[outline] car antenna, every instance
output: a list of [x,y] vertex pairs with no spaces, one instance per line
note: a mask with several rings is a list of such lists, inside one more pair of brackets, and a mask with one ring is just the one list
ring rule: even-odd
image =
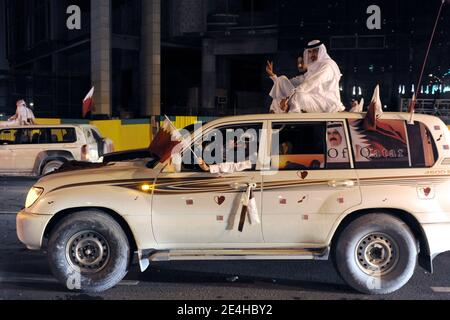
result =
[[424,61],[417,85],[410,104],[408,110],[409,114],[410,112],[410,117],[409,124],[414,124],[414,112],[417,100],[417,93],[419,92],[418,88],[419,88],[422,81],[429,55],[434,38],[438,23],[444,6],[446,2],[450,3],[450,0],[442,0],[442,2],[438,12],[433,30],[426,53]]

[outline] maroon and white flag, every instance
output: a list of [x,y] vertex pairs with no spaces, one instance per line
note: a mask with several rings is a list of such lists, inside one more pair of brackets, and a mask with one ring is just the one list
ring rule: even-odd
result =
[[368,130],[369,131],[376,131],[377,129],[377,120],[381,117],[383,113],[382,104],[380,97],[380,89],[379,85],[377,85],[374,91],[374,93],[370,104],[365,118],[364,119],[364,129]]
[[93,98],[95,89],[93,86],[84,99],[82,103],[82,114],[84,119],[88,113],[92,111],[93,102]]
[[241,201],[242,205],[240,219],[238,229],[239,232],[243,232],[244,225],[245,223],[246,217],[248,214],[248,219],[250,224],[261,224],[261,221],[259,217],[256,200],[254,196],[254,189],[256,188],[256,184],[249,184],[245,192],[242,196]]
[[158,156],[160,160],[160,162],[164,162],[171,157],[172,151],[178,144],[182,142],[182,136],[176,128],[168,118],[166,118],[161,127],[159,131],[156,135],[151,144],[149,148],[149,151]]

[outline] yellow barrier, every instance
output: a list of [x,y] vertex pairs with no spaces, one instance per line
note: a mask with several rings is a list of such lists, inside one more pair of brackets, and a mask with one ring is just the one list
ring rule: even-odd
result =
[[138,149],[145,148],[149,146],[152,139],[151,134],[151,129],[150,124],[135,124],[131,125],[121,125],[121,144],[122,150]]
[[133,124],[123,124],[121,120],[103,120],[101,121],[91,121],[90,124],[96,126],[104,137],[110,138],[113,142],[115,151],[122,151],[126,150],[148,148],[152,139],[150,120],[148,124],[143,123]]
[[106,137],[112,140],[114,144],[114,147],[116,151],[120,151],[125,150],[122,145],[121,130],[121,121],[119,120],[103,120],[99,121],[91,121],[90,124],[96,126],[99,130],[104,138],[105,137]]
[[[147,124],[145,120],[110,120],[90,121],[89,123],[97,127],[102,135],[112,140],[114,144],[115,151],[122,151],[126,150],[147,148],[150,144],[153,138],[152,133],[151,122],[149,118]],[[176,128],[180,129],[198,122],[199,118],[195,116],[177,116],[175,119],[171,118]],[[55,125],[75,123],[81,123],[76,120],[73,122],[70,120],[36,118],[36,123],[40,125]],[[87,121],[82,123],[88,123]]]
[[61,124],[61,119],[53,119],[47,118],[49,119],[36,118],[35,121],[38,125],[57,125]]

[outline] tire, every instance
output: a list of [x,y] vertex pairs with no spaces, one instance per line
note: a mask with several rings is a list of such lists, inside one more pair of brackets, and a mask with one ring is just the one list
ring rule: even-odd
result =
[[46,175],[60,168],[64,163],[63,161],[59,160],[52,160],[45,164],[45,165],[42,170],[41,175]]
[[90,293],[100,292],[110,289],[120,282],[127,274],[130,261],[130,248],[127,236],[119,224],[112,218],[101,211],[89,210],[72,214],[59,223],[51,233],[48,245],[48,259],[51,270],[54,275],[67,289]]
[[414,273],[418,251],[415,239],[409,228],[404,222],[397,218],[387,214],[369,214],[356,219],[347,226],[340,235],[334,251],[335,266],[345,282],[357,291],[368,294],[386,294],[394,292],[404,286],[410,279]]

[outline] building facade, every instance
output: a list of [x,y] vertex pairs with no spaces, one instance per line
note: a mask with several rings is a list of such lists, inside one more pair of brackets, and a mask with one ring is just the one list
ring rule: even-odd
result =
[[[77,118],[81,117],[81,102],[91,87],[95,85],[94,114],[101,118],[112,117],[136,117],[160,114],[160,1],[122,0],[1,0],[6,17],[8,58],[10,67],[8,105],[5,111],[12,112],[15,99],[22,97],[34,102],[37,115],[44,117],[54,117]],[[79,29],[75,24],[79,20]]]
[[[143,117],[160,114],[217,116],[231,114],[267,112],[270,101],[268,96],[272,83],[265,73],[266,60],[274,60],[277,74],[296,75],[296,60],[309,40],[320,39],[327,45],[330,54],[340,66],[343,75],[341,83],[342,99],[347,107],[352,99],[370,98],[376,84],[381,84],[383,103],[393,110],[397,109],[400,99],[408,97],[419,89],[423,97],[438,99],[450,95],[450,8],[446,6],[440,20],[426,71],[426,77],[420,88],[415,88],[440,1],[359,1],[318,0],[306,3],[294,0],[28,0],[0,0],[0,14],[5,16],[6,31],[5,46],[0,46],[0,112],[14,112],[14,100],[22,97],[34,102],[38,116],[76,118],[81,117],[81,101],[92,85],[96,88],[94,113],[99,117]],[[73,4],[81,9],[81,29],[71,30],[67,26],[67,21],[73,13],[67,10]],[[375,3],[380,9],[380,29],[369,30],[366,21],[372,16],[368,8]]]
[[[5,13],[6,13],[4,1],[0,1],[0,114],[2,114],[2,111],[6,110],[7,106],[8,78],[8,74],[9,64],[7,60],[6,41],[6,35],[7,37],[6,28],[6,18]],[[6,117],[5,115],[0,116],[0,120]]]
[[[288,0],[169,0],[164,2],[162,13],[163,27],[162,102],[168,111],[172,108],[182,111],[209,115],[243,113],[267,112],[270,101],[268,96],[272,83],[265,73],[266,60],[273,60],[277,74],[296,75],[296,60],[309,40],[320,39],[325,43],[331,56],[338,64],[343,75],[341,83],[342,100],[347,107],[353,98],[370,100],[376,84],[381,84],[383,102],[392,110],[398,109],[401,99],[411,97],[417,90],[421,91],[420,97],[433,99],[450,98],[450,6],[444,6],[426,70],[426,76],[420,88],[415,88],[441,1],[385,1],[318,0],[311,2]],[[380,29],[369,29],[367,22],[372,16],[371,7],[374,3],[380,10]]]

